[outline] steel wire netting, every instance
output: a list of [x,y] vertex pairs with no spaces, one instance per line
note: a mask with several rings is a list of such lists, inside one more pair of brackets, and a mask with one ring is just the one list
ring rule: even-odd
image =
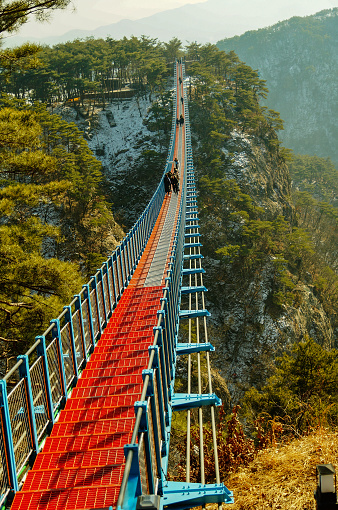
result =
[[29,414],[25,384],[25,380],[21,379],[14,389],[8,394],[8,405],[14,448],[14,452],[16,468],[19,474],[32,452],[32,444],[29,420]]
[[95,288],[90,293],[90,302],[92,315],[92,319],[94,335],[94,339],[98,338],[99,332],[99,326],[98,311]]
[[104,324],[105,320],[104,305],[103,301],[104,297],[102,285],[102,283],[100,280],[97,284],[97,288],[98,306],[99,310],[100,322],[101,328]]
[[44,374],[43,358],[39,357],[34,363],[29,370],[30,374],[32,392],[33,400],[33,407],[35,416],[37,437],[39,441],[42,437],[48,425],[49,421],[49,416],[47,402],[47,392]]
[[92,338],[90,324],[89,302],[89,298],[86,298],[81,304],[81,308],[83,321],[84,337],[85,341],[86,353],[88,353],[91,347],[92,343]]
[[80,311],[76,309],[72,316],[72,321],[74,337],[74,343],[76,352],[76,356],[78,367],[80,368],[86,358],[86,354],[84,351],[84,340],[82,334],[81,322]]
[[157,459],[155,447],[154,423],[154,419],[150,402],[150,397],[148,400],[147,412],[148,416],[148,425],[149,429],[148,438],[150,446],[151,461],[152,473],[154,484],[155,486],[155,482],[159,475],[157,467]]
[[58,354],[58,349],[57,344],[58,340],[56,337],[48,346],[46,349],[47,360],[49,373],[49,379],[51,391],[53,410],[55,411],[59,406],[63,397],[61,379],[61,373]]
[[65,372],[66,384],[67,389],[69,389],[72,383],[75,376],[75,371],[74,367],[73,354],[71,342],[70,324],[66,323],[61,330],[61,337],[63,360],[64,368]]
[[4,426],[2,414],[0,413],[1,432],[0,437],[0,461],[1,459],[0,466],[0,505],[7,495],[9,491],[9,479],[7,471],[7,467],[6,454],[4,436]]
[[158,370],[154,370],[154,393],[155,407],[156,417],[155,424],[156,422],[157,433],[159,440],[160,443],[161,441],[162,434],[161,429],[161,423],[160,410],[159,397],[158,393],[157,384]]
[[148,473],[146,467],[147,464],[146,459],[145,442],[144,438],[145,434],[141,432],[139,439],[138,447],[139,463],[140,478],[141,484],[142,494],[149,494],[149,486]]
[[104,300],[106,304],[106,312],[109,313],[111,312],[110,303],[109,293],[108,278],[108,274],[104,272],[103,277],[102,283],[103,287],[103,292]]

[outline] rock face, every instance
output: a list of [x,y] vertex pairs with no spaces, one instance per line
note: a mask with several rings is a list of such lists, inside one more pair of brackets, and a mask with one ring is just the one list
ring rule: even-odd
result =
[[267,28],[248,32],[240,36],[221,41],[216,45],[221,49],[227,51],[234,50],[240,58],[254,69],[258,69],[261,78],[266,80],[269,91],[268,106],[280,112],[282,118],[285,122],[284,131],[281,135],[284,144],[298,153],[329,157],[338,165],[338,149],[337,145],[338,125],[337,105],[338,101],[337,69],[338,63],[338,7],[314,15],[302,18],[295,17]]
[[[301,280],[298,274],[287,273],[293,283],[290,304],[286,301],[282,305],[276,306],[274,298],[276,283],[276,269],[273,257],[267,258],[259,269],[249,272],[235,264],[224,264],[213,255],[222,238],[222,233],[215,228],[211,231],[212,218],[204,216],[201,210],[202,239],[206,256],[202,266],[206,269],[205,282],[209,290],[207,294],[208,308],[212,315],[210,330],[210,340],[216,347],[215,364],[221,376],[225,378],[233,401],[240,400],[243,393],[251,385],[258,387],[262,386],[271,374],[275,358],[280,355],[294,343],[299,341],[308,335],[327,348],[334,348],[334,335],[329,318],[326,314],[320,301],[316,296],[314,287],[308,282]],[[225,158],[229,162],[225,166],[225,177],[236,181],[242,191],[248,194],[256,205],[262,208],[260,221],[272,221],[282,214],[292,225],[296,223],[295,212],[290,200],[290,180],[286,164],[282,163],[253,139],[234,132],[232,138],[227,143],[223,150]],[[219,224],[219,230],[224,229],[224,225]]]
[[292,206],[290,202],[291,182],[289,174],[285,164],[279,163],[266,149],[263,144],[256,145],[253,139],[241,133],[234,131],[231,138],[227,143],[224,152],[226,156],[232,155],[232,163],[227,165],[225,175],[227,179],[235,179],[242,191],[250,195],[254,202],[265,210],[264,219],[271,220],[279,215],[283,215],[291,219],[292,214]]

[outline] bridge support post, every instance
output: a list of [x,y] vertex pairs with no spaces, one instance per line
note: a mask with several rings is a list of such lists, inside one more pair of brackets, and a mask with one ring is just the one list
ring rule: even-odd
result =
[[[140,496],[142,491],[141,486],[141,482],[139,464],[139,444],[128,444],[124,446],[124,450],[125,458],[127,459],[131,451],[132,457],[131,466],[126,486],[126,490],[124,500],[123,510],[131,510],[135,510],[137,498]],[[119,505],[116,510],[122,510],[122,509]]]
[[163,489],[163,498],[161,498],[161,509],[165,506],[171,509],[181,509],[199,506],[205,507],[205,504],[210,503],[227,503],[231,504],[234,503],[233,493],[222,483],[218,484],[185,483],[180,482],[167,482],[165,487]]

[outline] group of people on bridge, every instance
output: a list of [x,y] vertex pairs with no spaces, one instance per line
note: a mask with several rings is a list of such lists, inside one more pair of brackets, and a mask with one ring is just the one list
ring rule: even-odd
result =
[[183,114],[181,114],[179,119],[178,117],[176,120],[176,126],[183,126],[184,122],[184,119]]
[[164,179],[164,184],[166,196],[169,196],[171,192],[172,191],[177,194],[178,194],[179,190],[179,162],[177,157],[175,157],[173,161],[172,160],[173,166],[170,171],[165,174]]

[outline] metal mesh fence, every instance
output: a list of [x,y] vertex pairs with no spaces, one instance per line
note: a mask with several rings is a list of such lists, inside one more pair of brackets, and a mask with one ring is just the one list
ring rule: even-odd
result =
[[47,403],[46,394],[46,387],[45,383],[43,361],[42,357],[39,357],[35,362],[30,369],[30,373],[33,401],[34,412],[35,416],[38,440],[40,440],[44,433],[47,427],[49,420]]
[[99,331],[98,314],[97,306],[95,289],[93,289],[90,293],[90,300],[92,313],[92,317],[94,334],[94,338],[96,339],[98,335]]
[[7,467],[6,456],[4,436],[3,435],[4,427],[2,414],[0,413],[1,432],[0,437],[0,504],[4,499],[7,495],[9,491],[9,481],[7,471]]
[[123,283],[122,268],[121,255],[121,251],[120,251],[118,256],[117,257],[116,266],[117,264],[117,269],[119,294],[121,294],[121,290],[123,287]]
[[8,396],[8,405],[13,438],[15,461],[18,474],[25,464],[32,451],[32,443],[30,430],[29,417],[26,394],[25,382],[23,378]]
[[149,430],[148,435],[149,439],[151,456],[152,462],[152,471],[154,483],[155,483],[157,476],[157,465],[156,460],[155,443],[155,439],[153,425],[153,419],[154,419],[150,404],[150,398],[148,401],[148,409],[147,407],[148,418]]
[[54,339],[49,345],[46,350],[50,382],[52,398],[53,406],[54,411],[58,406],[61,401],[62,397],[62,388],[60,376],[60,371],[58,358],[57,339]]
[[103,276],[102,284],[103,288],[103,292],[106,310],[107,314],[111,311],[110,308],[109,290],[108,287],[108,279],[107,274],[106,272]]
[[159,404],[159,397],[157,387],[157,383],[158,371],[156,370],[154,374],[154,394],[155,402],[156,416],[155,418],[157,430],[159,441],[161,441],[161,435],[162,437],[161,430],[160,407]]
[[120,257],[122,268],[122,272],[123,284],[126,282],[127,278],[127,271],[126,252],[126,247],[125,244],[122,251],[121,249],[121,259]]
[[113,271],[112,267],[109,267],[108,271],[110,287],[111,304],[113,309],[113,307],[117,300],[116,298],[117,298],[114,287],[114,280]]
[[98,299],[99,311],[100,315],[101,327],[104,323],[105,319],[104,309],[103,296],[103,290],[102,283],[100,280],[97,285],[97,291]]
[[146,455],[145,448],[144,433],[141,433],[139,440],[139,464],[140,474],[142,493],[143,495],[148,494],[149,494],[149,483],[146,462]]
[[89,309],[89,303],[88,299],[86,299],[82,302],[81,306],[83,321],[83,322],[85,341],[86,350],[88,354],[88,352],[92,344],[91,343],[91,332],[90,328]]
[[79,310],[77,310],[73,313],[72,318],[74,336],[74,340],[76,352],[76,356],[78,367],[80,368],[85,358],[85,355],[83,347],[82,331],[81,326],[80,318],[80,314]]
[[69,388],[74,378],[74,368],[72,356],[72,350],[70,332],[70,326],[68,322],[61,330],[61,339],[64,365],[67,389]]
[[116,292],[115,299],[117,303],[118,298],[120,294],[120,287],[118,273],[117,265],[118,267],[117,261],[116,259],[113,263],[114,271],[114,280]]

